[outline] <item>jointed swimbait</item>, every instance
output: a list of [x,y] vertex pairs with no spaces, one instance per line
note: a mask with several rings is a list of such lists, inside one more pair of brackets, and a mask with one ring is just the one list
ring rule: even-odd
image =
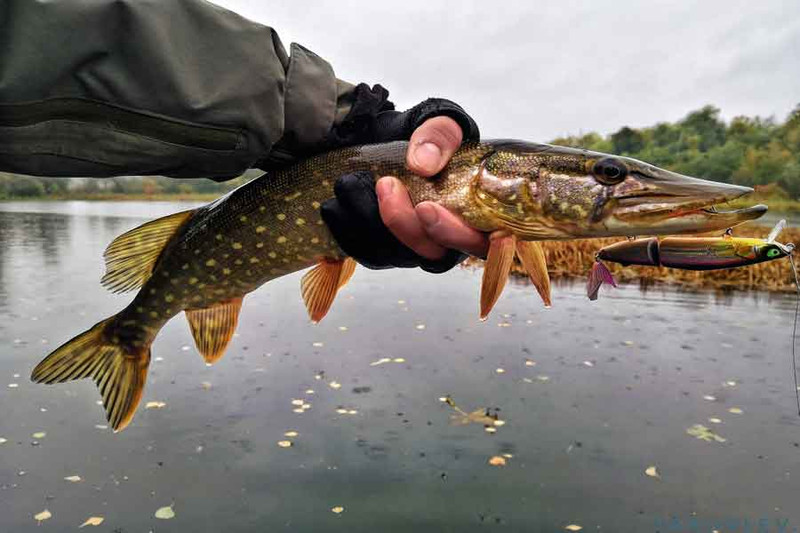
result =
[[597,261],[591,271],[587,285],[587,295],[594,301],[603,282],[616,286],[610,273],[600,261],[604,260],[629,265],[662,266],[686,270],[710,270],[742,267],[789,256],[794,249],[793,243],[783,244],[774,241],[786,225],[785,221],[781,219],[765,240],[733,237],[728,233],[721,237],[668,237],[661,239],[657,237],[625,241],[613,244],[602,249],[596,255]]
[[392,174],[404,182],[414,203],[432,199],[463,218],[471,226],[492,235],[481,291],[481,317],[486,316],[501,293],[516,253],[545,301],[549,303],[549,277],[539,240],[642,234],[692,233],[721,229],[761,216],[767,208],[760,206],[724,213],[708,208],[751,192],[748,188],[685,177],[630,159],[569,148],[509,141],[464,144],[435,181],[415,176],[404,167],[407,142],[353,147],[318,155],[284,170],[257,178],[207,206],[157,219],[125,233],[111,243],[105,253],[107,271],[101,282],[115,292],[140,289],[128,307],[59,347],[34,369],[31,379],[44,384],[91,377],[100,389],[109,422],[117,432],[129,424],[143,392],[153,339],[168,320],[185,310],[197,348],[209,364],[221,358],[235,329],[243,297],[271,279],[315,265],[302,279],[301,292],[312,320],[324,318],[337,292],[351,277],[356,263],[342,252],[320,217],[320,205],[333,196],[333,184],[340,175],[359,170],[372,170],[376,177]]

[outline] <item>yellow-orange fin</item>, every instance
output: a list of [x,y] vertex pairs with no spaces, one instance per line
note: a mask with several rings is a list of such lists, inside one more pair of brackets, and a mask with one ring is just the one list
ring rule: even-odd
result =
[[310,318],[315,323],[320,322],[328,312],[339,289],[347,283],[354,273],[356,262],[349,257],[342,260],[323,259],[312,269],[304,275],[301,281],[301,293]]
[[191,216],[196,210],[190,210],[177,213],[148,222],[124,233],[113,240],[104,253],[106,272],[101,280],[101,284],[111,291],[117,293],[124,292],[141,287],[149,278],[158,259],[165,246],[177,231]]
[[100,390],[108,421],[115,432],[124,429],[131,421],[141,398],[145,384],[150,357],[150,345],[133,348],[124,345],[112,334],[106,333],[114,321],[113,317],[98,324],[59,347],[38,364],[31,374],[32,381],[47,384],[58,383],[81,378],[92,377]]
[[490,240],[490,245],[483,273],[480,300],[480,320],[485,320],[502,292],[509,275],[513,260],[516,240],[513,235],[491,235]]
[[536,241],[522,241],[518,240],[516,243],[516,252],[524,269],[525,269],[547,308],[551,307],[550,281],[547,267],[546,258],[541,243]]
[[208,365],[213,364],[222,357],[235,331],[238,322],[238,318],[242,303],[241,297],[214,305],[208,308],[196,309],[190,309],[185,311],[196,346]]

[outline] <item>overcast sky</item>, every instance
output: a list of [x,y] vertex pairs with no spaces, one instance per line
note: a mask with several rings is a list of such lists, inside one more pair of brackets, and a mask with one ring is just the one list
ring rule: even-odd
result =
[[718,105],[727,119],[740,114],[785,117],[800,100],[800,0],[684,1],[611,0],[575,2],[566,0],[492,1],[382,0],[375,1],[215,0],[219,4],[276,29],[286,45],[295,40],[330,61],[338,77],[354,82],[381,83],[390,90],[393,100],[401,110],[431,95],[451,98],[466,108],[479,123],[484,137],[512,137],[544,142],[560,135],[592,131],[612,132],[624,125],[645,126],[664,120],[673,121],[706,104]]

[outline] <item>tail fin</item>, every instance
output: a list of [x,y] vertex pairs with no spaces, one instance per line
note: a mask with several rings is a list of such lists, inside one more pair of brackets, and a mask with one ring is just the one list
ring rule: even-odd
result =
[[39,363],[32,373],[31,380],[38,383],[53,384],[81,378],[92,377],[100,390],[109,423],[115,432],[122,430],[130,423],[142,395],[150,359],[150,345],[134,348],[121,342],[118,336],[107,334],[116,317],[112,317],[97,324],[87,331],[75,337],[55,350]]

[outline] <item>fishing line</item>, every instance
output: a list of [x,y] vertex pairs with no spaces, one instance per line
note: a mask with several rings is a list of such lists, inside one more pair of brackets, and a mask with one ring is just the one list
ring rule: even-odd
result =
[[798,416],[800,416],[800,391],[798,388],[796,349],[796,339],[798,320],[798,315],[800,312],[800,282],[795,264],[793,260],[793,256],[790,253],[789,258],[795,280],[797,296],[796,301],[792,342],[792,351],[793,373],[797,405],[798,412]]

